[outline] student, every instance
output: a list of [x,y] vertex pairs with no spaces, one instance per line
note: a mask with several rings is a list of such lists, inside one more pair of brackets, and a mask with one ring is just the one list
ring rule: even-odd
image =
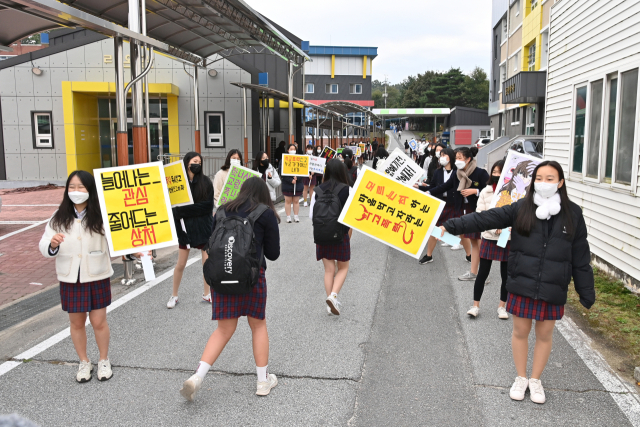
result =
[[[479,256],[480,256],[479,270],[474,285],[474,300],[473,305],[467,312],[468,315],[475,317],[479,315],[480,300],[483,293],[485,284],[490,272],[493,260],[500,263],[501,284],[499,305],[497,310],[499,319],[508,319],[508,314],[505,308],[507,297],[506,283],[507,281],[507,265],[509,250],[509,244],[504,248],[497,246],[497,242],[501,233],[501,229],[496,230],[489,230],[482,233],[482,237]],[[492,182],[482,190],[479,196],[476,212],[480,212],[488,210],[501,175],[504,164],[504,160],[499,160],[492,166],[490,178]]]
[[[301,177],[287,176],[282,176],[282,165],[281,163],[280,175],[281,173],[282,190],[285,200],[286,223],[291,223],[291,204],[293,207],[294,221],[299,224],[299,195],[302,194],[303,188],[303,180]],[[293,155],[297,154],[295,144],[289,144],[287,148],[289,154]]]
[[349,148],[345,148],[342,152],[342,157],[345,165],[347,169],[347,174],[351,181],[350,187],[353,187],[353,185],[357,179],[359,172],[358,166],[353,163],[354,155],[353,150]]
[[408,140],[405,140],[404,146],[405,152],[408,155],[410,155],[411,151],[410,146],[408,142]]
[[[349,227],[343,226],[343,241],[332,244],[316,244],[316,255],[317,261],[322,260],[325,272],[324,281],[326,295],[327,312],[331,314],[340,315],[341,304],[337,297],[346,279],[349,267],[350,255],[350,244]],[[340,201],[340,209],[344,207],[349,197],[350,181],[345,165],[338,160],[334,159],[327,162],[323,183],[319,187],[321,197],[323,193],[333,193],[337,195]],[[318,226],[315,221],[316,215],[315,209],[319,206],[317,193],[316,196],[314,210],[314,236]]]
[[[309,195],[309,202],[313,194],[313,190],[316,184],[316,177],[314,173],[310,173],[309,177],[305,177],[303,180],[303,185],[304,185],[303,189],[302,198],[299,202],[304,202],[304,207],[308,207],[307,194]],[[308,144],[306,148],[306,155],[310,156],[314,155],[314,148],[313,144]]]
[[[175,226],[179,244],[178,258],[173,277],[172,295],[167,303],[167,309],[173,309],[178,302],[178,293],[185,267],[189,257],[190,249],[199,249],[201,253],[202,263],[206,262],[207,254],[204,248],[210,237],[212,232],[214,201],[214,189],[211,180],[202,171],[202,156],[195,152],[188,152],[183,160],[188,177],[191,191],[195,204],[174,207],[172,208]],[[203,278],[204,289],[202,299],[208,302],[212,302],[209,288]],[[219,174],[224,171],[220,170],[216,176],[216,180]]]
[[277,172],[273,166],[270,162],[269,158],[266,152],[262,151],[259,151],[254,162],[255,166],[255,170],[262,174],[262,178],[267,184],[269,191],[271,199],[274,203],[276,200],[276,190],[281,184],[281,180]]
[[379,146],[376,152],[375,153],[373,161],[372,168],[377,170],[379,166],[381,166],[387,158],[388,158],[389,154],[386,149],[383,146]]
[[[319,145],[314,148],[313,152],[313,156],[318,157],[320,157],[322,153],[323,149],[321,145]],[[321,174],[315,174],[316,181],[316,185],[320,185],[323,181],[323,175]]]
[[231,149],[228,153],[225,162],[221,168],[214,177],[213,185],[214,189],[214,206],[217,202],[223,189],[225,183],[228,176],[231,164],[235,164],[239,166],[243,166],[243,162],[242,153],[237,149]]
[[282,156],[286,151],[285,148],[285,141],[280,141],[280,142],[277,148],[276,148],[274,161],[273,163],[277,170],[279,168],[281,162]]
[[[236,199],[220,207],[218,211],[224,211],[225,215],[246,218],[262,204],[268,208],[254,221],[254,248],[258,260],[262,259],[258,282],[249,293],[232,295],[221,294],[212,289],[212,320],[217,320],[217,328],[210,336],[204,350],[195,374],[184,382],[180,392],[183,397],[192,401],[200,388],[207,372],[217,359],[235,332],[239,317],[246,316],[252,332],[253,351],[258,378],[256,395],[265,396],[278,384],[275,374],[268,374],[269,340],[265,316],[267,289],[265,271],[267,267],[266,260],[275,261],[280,256],[279,216],[276,212],[264,181],[257,177],[253,177],[244,182]],[[214,230],[218,214],[214,219]],[[216,262],[224,263],[222,258]]]
[[94,177],[88,172],[80,170],[71,173],[67,180],[62,202],[47,225],[39,244],[40,251],[45,258],[55,257],[57,278],[60,282],[61,310],[68,312],[71,338],[80,361],[76,381],[82,383],[92,379],[93,366],[87,355],[87,338],[85,326],[88,311],[99,352],[97,378],[101,381],[110,379],[113,374],[108,355],[110,336],[110,331],[107,321],[107,308],[111,303],[111,288],[110,278],[113,273]]
[[435,153],[430,162],[428,166],[427,173],[427,182],[429,183],[433,177],[435,171],[441,166],[439,160],[440,153],[443,149],[448,148],[443,144],[437,144],[435,147]]
[[[595,295],[593,271],[590,265],[590,252],[585,221],[580,207],[569,199],[566,189],[563,168],[555,161],[544,161],[537,166],[532,175],[535,180],[524,198],[513,204],[447,221],[441,229],[456,234],[507,228],[511,226],[511,238],[507,287],[508,294],[506,308],[513,316],[512,348],[514,361],[518,376],[510,390],[510,397],[515,400],[523,400],[528,387],[532,402],[543,404],[546,399],[540,379],[552,349],[552,339],[555,322],[563,317],[568,287],[572,279],[582,305],[588,309],[595,303]],[[535,346],[530,380],[527,378],[528,338],[532,325],[535,319]]]

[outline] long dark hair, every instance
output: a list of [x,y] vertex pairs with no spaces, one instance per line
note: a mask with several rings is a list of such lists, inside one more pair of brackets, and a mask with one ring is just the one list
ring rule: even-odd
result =
[[232,156],[236,154],[239,156],[241,166],[244,166],[242,154],[238,149],[231,149],[228,153],[224,164],[221,168],[221,170],[227,171],[230,167],[230,161]]
[[515,227],[519,234],[525,236],[529,236],[531,231],[535,225],[537,218],[535,212],[537,208],[534,202],[535,187],[534,183],[538,171],[541,167],[550,166],[554,168],[558,173],[559,177],[564,183],[558,190],[561,200],[561,209],[560,213],[566,233],[569,237],[573,237],[574,233],[574,229],[573,216],[567,191],[565,178],[563,170],[560,164],[555,161],[543,161],[534,170],[532,174],[532,181],[528,189],[522,205],[519,209],[515,223]]
[[342,183],[350,186],[351,182],[349,177],[347,173],[347,168],[344,163],[343,163],[337,159],[333,159],[326,162],[325,172],[323,180],[323,183],[331,182],[331,188],[333,189],[337,183]]
[[261,204],[263,204],[273,211],[274,214],[278,223],[280,223],[280,216],[276,211],[266,184],[260,177],[251,177],[244,182],[241,187],[238,196],[233,200],[221,206],[227,212],[238,212],[241,207],[247,203],[249,203],[248,213],[254,210]]
[[[445,147],[440,153],[441,159],[443,155],[446,155],[449,159],[449,164],[454,172],[457,169],[455,165],[455,153],[453,149],[449,147]],[[440,164],[441,168],[446,168]]]
[[[460,147],[455,150],[456,153],[461,153],[465,159],[474,159],[478,152],[479,151],[477,147]],[[454,159],[455,161],[455,157],[454,155]]]
[[354,154],[352,149],[346,148],[344,148],[341,154],[343,158],[344,162],[344,164],[346,167],[349,172],[353,167],[353,162]]
[[265,173],[268,167],[263,167],[261,163],[263,155],[267,153],[264,151],[259,151],[256,156],[254,163],[254,170],[255,170],[261,173]]
[[76,218],[74,208],[74,204],[69,197],[69,185],[72,178],[76,175],[80,180],[89,194],[85,215],[82,220],[82,224],[85,230],[87,230],[92,234],[94,233],[104,235],[103,223],[103,219],[101,214],[95,179],[90,173],[82,170],[76,170],[70,174],[67,180],[62,202],[50,222],[51,228],[58,232],[68,232]]
[[195,203],[200,202],[206,199],[212,187],[212,183],[209,177],[204,174],[203,171],[204,164],[202,156],[196,152],[188,152],[183,159],[184,166],[186,171],[189,171],[189,163],[194,157],[199,157],[201,162],[202,168],[198,174],[194,174],[194,178],[191,185],[191,191]]

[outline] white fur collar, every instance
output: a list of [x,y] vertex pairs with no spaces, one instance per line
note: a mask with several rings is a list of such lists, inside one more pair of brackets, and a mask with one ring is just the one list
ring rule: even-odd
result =
[[537,193],[534,194],[534,202],[538,207],[536,210],[536,215],[538,219],[545,220],[549,220],[551,216],[555,215],[559,213],[561,208],[561,200],[560,196],[557,192],[547,199],[543,197]]

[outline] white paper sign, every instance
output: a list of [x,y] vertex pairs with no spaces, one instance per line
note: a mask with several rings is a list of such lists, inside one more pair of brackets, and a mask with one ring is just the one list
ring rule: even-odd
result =
[[146,281],[148,282],[155,279],[156,278],[153,266],[151,257],[147,254],[146,254],[141,257],[141,259],[145,280]]
[[324,172],[326,164],[326,158],[318,157],[314,156],[310,156],[309,159],[309,172],[312,173],[324,174]]
[[380,170],[387,174],[391,178],[408,186],[411,186],[418,181],[424,172],[416,162],[415,162],[398,148],[396,148],[389,156],[384,163]]

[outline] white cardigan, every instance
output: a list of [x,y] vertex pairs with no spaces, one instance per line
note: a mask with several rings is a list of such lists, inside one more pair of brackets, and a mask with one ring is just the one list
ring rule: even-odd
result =
[[91,233],[82,226],[80,219],[75,219],[69,232],[64,232],[64,241],[60,244],[58,252],[52,256],[49,252],[49,246],[52,238],[57,232],[51,228],[50,223],[48,223],[39,244],[40,251],[45,258],[55,257],[57,277],[59,281],[69,283],[77,283],[79,270],[80,274],[80,282],[83,283],[105,279],[113,275],[107,241],[104,235]]
[[[276,200],[276,190],[281,184],[281,180],[277,172],[271,163],[265,172],[265,176],[267,176],[266,182],[268,187],[271,199],[274,203]],[[271,172],[272,178],[268,178],[269,173]]]
[[[476,212],[480,212],[485,211],[489,209],[493,198],[494,192],[491,183],[488,183],[478,196],[478,200],[477,205]],[[496,234],[496,230],[489,230],[482,233],[482,238],[486,240],[491,240],[498,241],[500,236]]]

